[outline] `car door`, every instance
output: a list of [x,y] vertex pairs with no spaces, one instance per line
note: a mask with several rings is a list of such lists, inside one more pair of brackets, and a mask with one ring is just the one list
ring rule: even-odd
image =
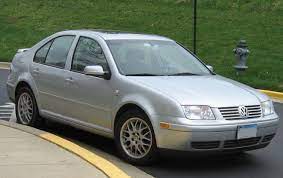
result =
[[75,36],[67,35],[65,36],[60,36],[55,38],[48,42],[39,49],[36,53],[31,68],[31,72],[38,90],[39,92],[39,102],[41,110],[43,114],[52,115],[60,115],[64,114],[64,107],[63,103],[64,99],[65,81],[65,73],[66,75],[65,65],[69,54],[69,50],[74,40]]
[[101,47],[97,41],[91,38],[87,37],[81,36],[78,41],[75,49],[73,55],[71,67],[70,71],[67,72],[66,76],[66,80],[68,79],[72,81],[67,83],[68,88],[65,92],[69,101],[66,101],[65,105],[68,109],[66,115],[70,118],[74,119],[82,124],[87,124],[87,126],[91,126],[96,127],[101,129],[105,129],[109,131],[111,127],[111,108],[113,104],[114,94],[113,89],[110,81],[103,78],[86,75],[83,72],[85,67],[88,66],[99,65],[103,67],[104,71],[110,72],[107,62],[106,58]]

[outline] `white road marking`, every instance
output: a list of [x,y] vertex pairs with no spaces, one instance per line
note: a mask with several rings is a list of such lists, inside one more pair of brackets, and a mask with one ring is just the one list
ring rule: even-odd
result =
[[11,116],[10,117],[9,122],[13,122],[16,123],[17,121],[15,110],[15,108],[14,108]]
[[7,103],[1,106],[0,105],[0,109],[3,108],[14,108],[14,103]]
[[9,102],[10,103],[3,104],[5,105],[0,106],[0,119],[10,120],[12,120],[10,119],[15,117],[15,113],[14,104]]

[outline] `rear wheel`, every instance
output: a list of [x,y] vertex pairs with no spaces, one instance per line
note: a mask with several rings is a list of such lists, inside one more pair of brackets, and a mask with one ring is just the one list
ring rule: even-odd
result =
[[30,88],[26,87],[21,87],[17,93],[16,98],[16,108],[15,106],[16,112],[17,122],[24,125],[35,126],[41,126],[42,122],[42,120],[39,115],[38,110],[37,104],[34,96]]
[[115,130],[115,141],[120,154],[125,160],[133,164],[143,165],[151,163],[156,160],[157,154],[157,150],[156,143],[152,126],[147,116],[141,112],[137,110],[130,110],[121,115],[117,122]]

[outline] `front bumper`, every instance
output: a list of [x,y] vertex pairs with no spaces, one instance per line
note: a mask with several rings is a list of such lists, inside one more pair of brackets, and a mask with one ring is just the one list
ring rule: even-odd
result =
[[[267,146],[275,135],[278,126],[279,120],[278,116],[275,114],[267,119],[261,121],[258,119],[257,121],[253,120],[243,122],[241,121],[238,123],[234,122],[230,124],[225,123],[217,125],[180,125],[175,123],[170,125],[169,129],[163,129],[159,127],[155,132],[157,144],[158,148],[185,151],[230,151],[242,149],[248,150],[253,149],[261,148]],[[237,132],[238,126],[244,124],[257,124],[257,133],[256,137],[244,139],[237,140]]]

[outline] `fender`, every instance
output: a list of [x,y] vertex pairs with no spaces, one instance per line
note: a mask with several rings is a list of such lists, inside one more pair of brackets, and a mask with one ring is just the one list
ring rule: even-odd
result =
[[154,106],[152,102],[144,97],[141,96],[136,94],[129,94],[131,95],[127,95],[118,99],[116,103],[118,103],[118,105],[115,105],[115,106],[112,113],[112,128],[114,128],[115,118],[120,108],[127,104],[132,104],[136,105],[142,109],[147,115],[153,125],[157,124],[156,123],[156,121],[151,118],[151,116],[156,115],[156,111],[154,110]]

